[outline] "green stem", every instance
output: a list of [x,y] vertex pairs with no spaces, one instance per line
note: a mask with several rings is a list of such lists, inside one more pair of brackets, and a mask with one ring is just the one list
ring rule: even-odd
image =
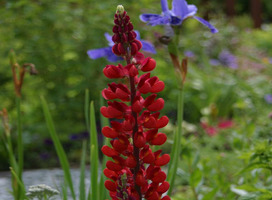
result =
[[[17,138],[18,152],[18,168],[16,172],[18,175],[19,180],[22,182],[22,174],[24,162],[24,153],[23,144],[22,129],[21,112],[21,99],[20,97],[16,97],[16,101],[17,115],[17,130],[18,136],[17,134],[18,140]],[[19,189],[18,193],[21,198],[21,189],[19,186],[18,191]],[[15,169],[16,171],[16,168]]]
[[90,124],[89,115],[89,107],[90,103],[88,102],[90,102],[89,97],[89,89],[86,89],[85,92],[85,103],[84,107],[85,121],[88,132],[90,128],[89,122]]
[[178,165],[180,159],[181,147],[182,126],[183,118],[183,109],[184,105],[183,96],[183,88],[180,88],[179,92],[178,101],[177,120],[177,130],[175,134],[175,142],[173,150],[173,152],[171,152],[172,159],[173,159],[171,163],[170,162],[168,171],[172,173],[168,173],[169,175],[169,176],[168,180],[170,184],[170,189],[169,187],[168,194],[170,195],[174,187],[175,180],[177,171]]
[[[5,130],[6,132],[6,141],[4,137],[3,140],[4,138],[4,143],[7,150],[10,162],[10,166],[16,171],[18,171],[18,166],[14,156],[12,143],[11,141],[10,132],[9,130]],[[18,188],[18,182],[17,182],[15,177],[12,174],[12,186],[14,199],[19,199]]]
[[90,104],[90,166],[91,184],[91,200],[100,199],[99,197],[98,184],[98,169],[99,165],[98,146],[97,135],[96,122],[94,106],[94,102],[92,101]]
[[183,109],[184,105],[183,92],[183,85],[181,69],[181,65],[179,57],[178,48],[180,32],[180,27],[174,27],[175,35],[171,42],[168,45],[168,51],[171,57],[172,61],[173,64],[176,71],[179,92],[178,95],[177,116],[177,129],[175,133],[173,147],[171,153],[171,160],[169,164],[167,181],[169,181],[170,185],[170,187],[168,191],[168,195],[171,195],[172,189],[173,191],[177,171],[180,158],[181,150],[182,125],[183,119]]

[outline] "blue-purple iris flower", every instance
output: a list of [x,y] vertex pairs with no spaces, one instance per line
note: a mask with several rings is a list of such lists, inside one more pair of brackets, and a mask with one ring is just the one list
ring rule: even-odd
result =
[[186,1],[184,0],[173,0],[172,3],[172,10],[169,10],[167,0],[161,0],[162,13],[161,15],[155,14],[144,14],[140,15],[140,19],[144,22],[148,22],[148,24],[152,26],[161,25],[178,25],[182,24],[183,21],[188,18],[191,17],[195,19],[210,29],[212,33],[216,33],[219,31],[207,21],[194,15],[197,13],[197,7],[194,5],[188,5]]
[[[115,55],[112,51],[112,47],[114,44],[113,40],[112,42],[112,36],[108,33],[106,33],[104,34],[108,42],[108,47],[96,49],[90,50],[87,51],[88,56],[92,59],[97,59],[102,57],[106,57],[108,61],[113,62],[123,60],[123,58]],[[138,31],[135,31],[137,35],[136,39],[142,42],[142,50],[148,52],[155,54],[156,52],[155,47],[150,43],[144,40],[142,40],[140,39],[140,35]]]

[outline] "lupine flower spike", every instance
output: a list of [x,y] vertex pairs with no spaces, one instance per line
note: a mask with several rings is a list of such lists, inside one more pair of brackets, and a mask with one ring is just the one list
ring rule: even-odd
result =
[[[162,154],[162,150],[153,152],[151,146],[164,144],[167,138],[165,134],[159,132],[159,128],[166,126],[169,120],[166,116],[160,116],[160,111],[164,106],[164,100],[161,98],[157,98],[157,93],[164,89],[164,83],[155,76],[151,76],[150,72],[155,68],[156,64],[155,60],[149,57],[145,58],[143,54],[138,51],[142,49],[142,43],[138,40],[129,16],[122,6],[118,6],[115,14],[112,40],[114,44],[112,48],[113,53],[118,56],[122,56],[126,62],[126,66],[120,65],[107,65],[103,71],[105,76],[110,79],[122,79],[125,83],[111,83],[102,92],[103,97],[108,101],[108,106],[103,106],[100,110],[103,116],[111,119],[111,127],[107,126],[102,128],[102,132],[104,136],[111,139],[111,146],[102,146],[102,153],[113,159],[106,163],[106,169],[102,172],[110,179],[105,181],[105,187],[109,190],[112,200],[139,200],[143,199],[152,200],[168,200],[171,198],[164,194],[169,189],[169,184],[166,180],[166,174],[162,171],[161,167],[167,164],[170,160],[169,154]],[[144,93],[146,98],[142,96]]]
[[[122,60],[122,57],[118,56],[117,56],[112,52],[112,48],[114,44],[114,43],[112,40],[112,35],[108,34],[110,33],[104,33],[106,40],[107,38],[108,44],[110,46],[106,47],[97,49],[88,50],[87,52],[88,56],[92,59],[97,59],[102,57],[106,57],[108,61],[112,62],[116,62]],[[150,42],[143,40],[140,39],[140,35],[138,31],[135,30],[136,35],[137,33],[136,39],[140,41],[142,44],[142,50],[149,53],[155,54],[156,52],[155,48]]]
[[144,22],[146,22],[150,25],[154,26],[159,25],[172,25],[176,26],[181,25],[183,21],[189,18],[193,18],[195,19],[210,29],[212,33],[217,33],[218,31],[216,28],[207,21],[195,15],[197,12],[197,7],[194,5],[188,5],[186,1],[187,0],[173,0],[172,3],[172,10],[169,10],[167,0],[161,0],[162,13],[161,15],[155,14],[144,14],[140,15],[140,19]]

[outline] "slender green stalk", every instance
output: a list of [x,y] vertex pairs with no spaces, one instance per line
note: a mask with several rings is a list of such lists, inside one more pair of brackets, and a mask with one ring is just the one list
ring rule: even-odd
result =
[[[15,159],[13,151],[13,148],[10,135],[10,131],[6,129],[5,130],[6,134],[5,132],[6,137],[3,136],[3,139],[4,145],[8,153],[9,158],[11,167],[15,172],[18,171],[18,165]],[[19,199],[18,182],[17,182],[15,177],[12,174],[12,187],[13,191],[12,193],[14,197],[14,199]]]
[[62,199],[64,200],[68,200],[67,191],[67,185],[66,184],[62,186],[62,196],[63,194]]
[[65,181],[68,185],[70,189],[71,193],[73,199],[76,200],[76,196],[74,191],[73,184],[70,171],[70,168],[66,154],[60,142],[57,134],[55,128],[52,117],[49,110],[46,100],[42,97],[41,99],[42,103],[42,109],[43,107],[44,114],[49,132],[54,144],[58,157],[60,160],[61,165],[64,173],[64,177]]
[[90,128],[89,111],[89,107],[90,103],[88,102],[90,102],[89,95],[89,91],[87,88],[85,91],[85,103],[84,107],[85,121],[88,132]]
[[25,187],[23,183],[12,167],[10,167],[10,172],[11,170],[12,175],[15,179],[20,187],[21,192],[20,193],[20,200],[23,199],[29,199],[24,195],[26,194],[25,189]]
[[94,102],[92,101],[90,105],[90,164],[91,164],[90,168],[91,184],[91,199],[93,200],[98,199],[96,200],[100,199],[98,195],[99,195],[98,188],[98,169],[99,165],[98,148],[97,134],[96,125],[95,113],[94,106]]
[[87,142],[86,140],[83,141],[82,150],[81,160],[80,169],[80,183],[79,187],[80,197],[79,199],[81,200],[85,200],[86,199],[85,186],[85,172],[86,158]]
[[[24,151],[23,144],[22,129],[21,112],[21,99],[20,97],[16,97],[16,101],[17,117],[17,136],[18,154],[18,167],[16,172],[18,175],[19,180],[22,182],[22,176],[24,161]],[[18,191],[19,198],[20,200],[22,196],[21,191],[22,190],[21,186],[19,186]],[[13,169],[16,170],[16,169],[17,168]]]
[[13,171],[18,171],[18,165],[16,161],[14,156],[12,143],[11,140],[10,134],[8,134],[7,137],[7,141],[6,148],[8,152],[9,156],[10,162],[11,167],[15,170]]
[[174,147],[171,152],[172,160],[170,164],[169,163],[168,175],[169,173],[169,178],[168,180],[170,184],[170,189],[169,187],[168,194],[170,195],[174,187],[175,179],[177,171],[180,156],[181,148],[181,141],[182,131],[183,113],[184,102],[183,99],[183,91],[182,87],[179,91],[178,102],[178,106],[177,115],[178,113],[177,120],[177,130],[175,134]]

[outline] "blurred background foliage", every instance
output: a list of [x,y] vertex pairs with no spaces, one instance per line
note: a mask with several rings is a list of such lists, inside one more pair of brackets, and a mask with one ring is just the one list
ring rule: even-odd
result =
[[[40,95],[45,96],[50,105],[57,128],[71,161],[77,166],[79,160],[81,141],[88,137],[84,122],[84,90],[89,87],[91,97],[95,102],[98,113],[101,90],[106,87],[107,81],[104,77],[102,71],[105,65],[110,63],[105,59],[91,60],[87,55],[87,50],[109,46],[103,33],[111,32],[116,5],[123,4],[129,14],[136,30],[140,31],[142,39],[148,40],[156,46],[157,54],[153,56],[157,62],[157,67],[154,73],[167,84],[162,95],[166,102],[163,112],[169,116],[171,123],[165,129],[169,136],[169,143],[165,145],[164,150],[169,151],[176,118],[177,83],[172,65],[165,46],[157,40],[165,31],[163,27],[150,27],[139,21],[140,13],[161,13],[159,0],[108,0],[104,1],[82,0],[55,1],[51,0],[26,0],[10,1],[0,0],[0,109],[7,108],[13,133],[16,132],[15,113],[15,101],[11,71],[8,58],[10,49],[14,49],[20,64],[28,62],[35,64],[39,74],[34,77],[26,76],[24,81],[22,102],[26,168],[48,167],[57,166],[58,161],[46,128],[40,102]],[[183,143],[183,160],[179,174],[178,184],[183,186],[176,188],[191,197],[199,193],[204,200],[217,194],[219,199],[233,199],[239,190],[229,193],[232,182],[246,183],[260,175],[258,170],[254,175],[247,174],[242,180],[234,174],[253,160],[258,158],[261,144],[271,147],[271,143],[265,143],[272,137],[271,114],[271,103],[264,97],[272,93],[272,70],[271,66],[272,48],[272,5],[270,0],[262,0],[262,16],[263,23],[260,29],[253,29],[249,1],[243,0],[235,1],[235,16],[229,18],[226,14],[226,4],[222,1],[188,0],[188,2],[198,6],[198,16],[204,16],[219,29],[219,33],[213,35],[195,20],[185,20],[182,30],[180,53],[189,57],[189,71],[185,86],[185,136]],[[221,120],[231,120],[232,126],[228,129],[216,129],[215,137],[210,137],[207,129],[203,128],[203,123],[215,128]],[[7,157],[3,145],[0,145],[0,170],[8,169]],[[268,179],[265,172],[262,176],[266,184],[270,184],[272,180]],[[262,154],[267,156],[269,160],[272,153],[267,151]],[[185,190],[188,185],[194,190]],[[243,154],[250,150],[251,154]],[[177,195],[177,199],[184,198]],[[225,173],[224,177],[219,175]]]

